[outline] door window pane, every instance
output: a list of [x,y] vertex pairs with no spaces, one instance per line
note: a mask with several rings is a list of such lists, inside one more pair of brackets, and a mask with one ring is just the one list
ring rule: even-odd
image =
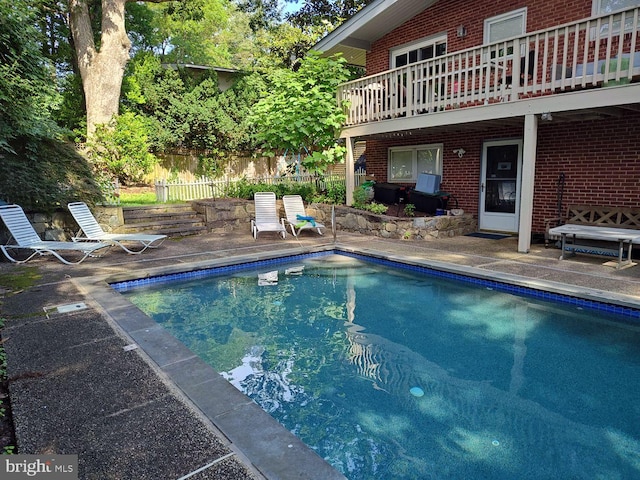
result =
[[492,212],[515,213],[516,195],[516,188],[518,173],[518,145],[504,145],[500,146],[492,146],[487,148],[486,171],[486,181],[485,212]]

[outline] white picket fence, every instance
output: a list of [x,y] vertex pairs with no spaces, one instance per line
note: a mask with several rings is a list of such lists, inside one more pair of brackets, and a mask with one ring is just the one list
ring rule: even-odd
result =
[[[267,184],[272,185],[286,183],[306,183],[315,185],[317,191],[325,191],[328,185],[337,183],[344,185],[346,181],[346,176],[343,172],[319,177],[314,177],[310,175],[301,175],[270,177],[260,177],[252,178],[215,180],[204,177],[194,181],[172,180],[161,179],[155,181],[156,198],[158,202],[181,201],[194,200],[206,198],[219,198],[226,197],[236,182],[247,182],[257,184]],[[361,169],[355,172],[355,188],[365,182],[366,171]]]

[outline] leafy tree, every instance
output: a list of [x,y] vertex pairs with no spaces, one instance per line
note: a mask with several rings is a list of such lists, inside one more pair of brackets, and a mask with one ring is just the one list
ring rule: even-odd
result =
[[313,27],[302,28],[284,23],[273,28],[257,32],[255,41],[256,49],[256,56],[255,67],[261,71],[270,72],[277,68],[284,68],[289,69],[296,68],[299,60],[304,57],[309,50],[325,32],[323,28]]
[[149,133],[151,129],[151,124],[145,117],[129,112],[112,119],[111,124],[98,126],[94,136],[89,143],[89,153],[98,169],[107,172],[110,177],[115,177],[124,184],[140,182],[146,174],[148,174],[157,162],[157,158],[150,152]]
[[281,9],[278,0],[235,0],[239,10],[249,15],[249,25],[254,32],[271,28],[275,25],[280,23],[281,19]]
[[226,26],[229,19],[230,9],[223,0],[192,0],[188,2],[171,2],[159,6],[161,13],[157,18],[159,34],[162,38],[164,46],[162,57],[163,62],[170,63],[223,66],[229,66],[227,45],[218,43],[214,40],[217,36]]
[[36,10],[32,9],[31,3],[24,0],[0,0],[0,199],[20,204],[26,209],[50,209],[78,198],[91,202],[100,200],[100,193],[91,177],[91,170],[85,159],[78,154],[73,147],[59,140],[61,132],[51,118],[51,113],[60,100],[55,90],[54,71],[51,63],[43,54],[39,33],[36,27]]
[[22,136],[51,136],[57,132],[57,128],[50,118],[51,112],[59,100],[53,80],[54,76],[53,66],[43,55],[37,40],[39,36],[31,10],[24,0],[13,1],[0,0],[0,150],[13,150],[8,142]]
[[319,26],[323,24],[332,25],[336,25],[349,18],[359,11],[359,10],[374,0],[287,0],[291,3],[304,3],[299,10],[287,16],[287,20],[297,26],[303,27],[312,25]]
[[264,88],[264,82],[259,74],[241,74],[233,86],[223,92],[218,89],[215,71],[207,71],[197,76],[184,69],[168,69],[161,66],[157,58],[149,54],[140,54],[130,64],[130,71],[125,79],[123,104],[126,109],[146,116],[156,122],[151,139],[154,149],[161,150],[179,147],[188,149],[225,151],[247,149],[254,147],[254,128],[249,115],[253,105],[258,101],[260,93]]
[[348,79],[349,72],[345,67],[346,61],[341,57],[322,58],[318,52],[312,52],[302,60],[297,72],[282,69],[273,72],[269,79],[268,90],[254,108],[254,118],[257,128],[259,141],[268,149],[302,153],[306,152],[310,154],[302,164],[308,171],[317,172],[323,171],[329,163],[342,159],[344,149],[335,144],[335,134],[345,121],[345,113],[336,105],[335,94],[337,86]]

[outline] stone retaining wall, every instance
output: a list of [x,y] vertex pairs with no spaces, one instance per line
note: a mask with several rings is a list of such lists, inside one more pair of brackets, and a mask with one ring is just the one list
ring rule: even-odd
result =
[[[378,236],[386,238],[413,239],[425,240],[462,235],[477,231],[477,221],[470,213],[457,216],[396,217],[385,215],[379,215],[345,206],[335,206],[337,230],[360,233],[366,235]],[[245,228],[249,231],[250,220],[255,212],[253,202],[239,199],[216,199],[214,200],[200,200],[192,202],[195,210],[204,215],[212,232],[226,232],[239,228]],[[330,229],[331,223],[331,205],[321,204],[312,204],[306,207],[306,214],[314,217]],[[280,217],[284,217],[284,210],[281,200],[277,200],[277,206]]]
[[[385,215],[379,215],[345,206],[335,206],[337,230],[387,238],[427,240],[462,235],[476,231],[478,222],[469,213],[460,216],[408,217],[396,217]],[[229,233],[237,229],[244,229],[250,233],[250,221],[254,214],[254,205],[252,201],[237,199],[209,199],[190,202],[194,209],[205,216],[209,231],[213,233]],[[46,240],[70,240],[78,231],[77,225],[68,211],[59,210],[51,214],[34,213],[27,216],[40,236]],[[117,206],[92,207],[92,211],[105,231],[110,232],[115,231],[124,224],[122,208]],[[307,214],[314,217],[329,229],[331,225],[331,205],[319,204],[307,205]],[[280,217],[284,217],[284,209],[280,199],[277,203]],[[5,243],[8,238],[7,232],[0,228],[0,237]]]

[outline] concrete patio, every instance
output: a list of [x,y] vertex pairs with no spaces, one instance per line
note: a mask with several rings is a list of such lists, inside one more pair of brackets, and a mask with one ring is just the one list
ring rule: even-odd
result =
[[[330,232],[323,237],[308,233],[298,240],[289,235],[285,241],[267,233],[254,242],[248,227],[231,233],[170,239],[159,248],[134,257],[114,247],[104,256],[68,268],[52,258],[40,258],[27,263],[40,275],[35,284],[18,292],[9,285],[0,285],[0,316],[7,321],[2,333],[7,356],[11,399],[19,454],[79,454],[81,479],[155,479],[344,478],[263,413],[260,409],[221,378],[216,379],[193,358],[172,358],[182,347],[158,335],[151,321],[107,287],[106,280],[134,278],[170,271],[191,270],[224,263],[232,259],[257,260],[269,255],[312,251],[334,245]],[[338,232],[336,245],[456,271],[633,307],[640,309],[640,266],[619,270],[603,265],[605,258],[581,255],[559,262],[559,250],[534,244],[530,254],[517,253],[517,238],[493,240],[463,236],[425,241],[385,239]],[[0,261],[1,278],[25,268]]]

